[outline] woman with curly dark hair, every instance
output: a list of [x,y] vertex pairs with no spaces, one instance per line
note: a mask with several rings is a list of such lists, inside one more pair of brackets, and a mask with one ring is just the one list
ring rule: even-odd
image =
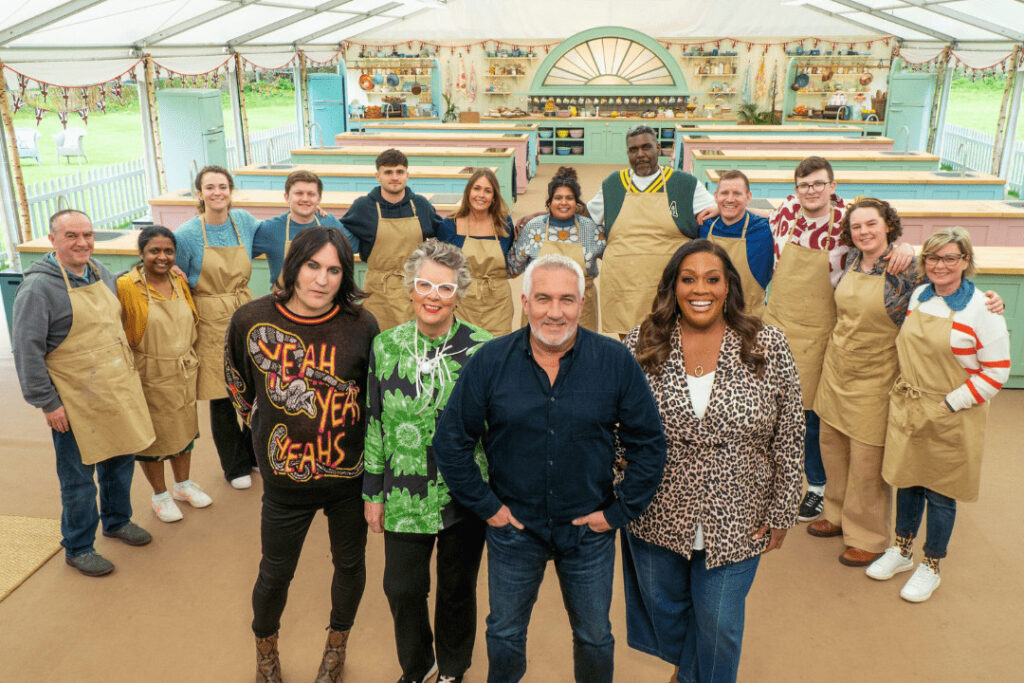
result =
[[746,313],[740,276],[723,248],[703,238],[685,244],[675,252],[661,276],[651,314],[624,340],[644,370],[657,403],[668,446],[663,478],[649,508],[622,534],[628,645],[677,665],[672,681],[735,681],[743,636],[745,601],[762,553],[781,547],[788,528],[795,526],[802,482],[804,416],[798,373],[783,332]]
[[820,537],[843,536],[846,547],[838,560],[846,566],[867,566],[889,546],[891,491],[881,474],[888,410],[888,394],[899,372],[895,342],[919,274],[913,265],[897,275],[887,271],[888,255],[903,229],[898,214],[886,201],[864,197],[850,205],[841,224],[840,243],[851,247],[841,280],[835,290],[837,320],[824,357],[822,373],[813,407],[821,420],[820,445],[829,485],[825,492],[822,518],[808,525],[809,534]]

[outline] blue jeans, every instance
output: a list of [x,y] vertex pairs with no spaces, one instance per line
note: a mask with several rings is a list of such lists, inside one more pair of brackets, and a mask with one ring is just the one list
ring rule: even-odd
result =
[[814,411],[805,411],[806,432],[804,445],[805,457],[805,474],[809,485],[824,486],[826,482],[826,474],[822,459],[820,445],[820,418]]
[[896,534],[905,537],[915,537],[921,524],[927,500],[927,522],[924,552],[926,557],[940,559],[945,557],[955,520],[956,512],[956,501],[924,487],[922,486],[897,489],[896,500]]
[[586,529],[576,547],[561,550],[527,530],[518,530],[510,524],[503,527],[487,527],[487,548],[490,613],[486,620],[486,637],[489,662],[488,683],[505,683],[520,681],[526,670],[526,636],[532,609],[549,560],[553,558],[573,635],[575,681],[583,683],[611,683],[613,675],[614,644],[609,617],[615,556],[614,531],[596,533]]
[[[73,557],[94,551],[94,541],[98,521],[102,520],[104,530],[110,532],[118,530],[130,521],[132,513],[130,492],[134,468],[134,457],[130,455],[118,456],[93,465],[83,465],[78,446],[72,431],[62,433],[51,430],[56,453],[56,468],[61,490],[62,510],[61,526],[63,546],[67,557]],[[94,470],[99,484],[99,511],[96,502],[97,486],[94,480]]]
[[754,579],[760,556],[712,569],[706,568],[706,551],[694,551],[690,559],[663,547],[646,542],[624,531],[622,543],[627,625],[627,640],[630,647],[653,655],[680,667],[677,679],[680,683],[723,683],[736,681],[743,635],[746,597]]

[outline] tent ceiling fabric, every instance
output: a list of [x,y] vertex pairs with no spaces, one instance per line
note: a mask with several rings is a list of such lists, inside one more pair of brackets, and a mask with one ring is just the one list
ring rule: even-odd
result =
[[719,0],[646,0],[642,14],[633,5],[616,0],[579,0],[573,3],[554,3],[546,0],[260,0],[6,0],[0,4],[0,60],[33,78],[70,85],[85,85],[115,78],[146,52],[177,70],[195,73],[215,67],[234,50],[265,69],[284,65],[298,47],[318,61],[330,58],[343,40],[397,44],[421,39],[465,43],[489,39],[538,43],[559,40],[593,26],[624,25],[660,39],[739,37],[773,40],[803,36],[857,38],[892,35],[923,49],[956,40],[958,55],[968,49],[1006,54],[1012,42],[1024,42],[1024,0]]

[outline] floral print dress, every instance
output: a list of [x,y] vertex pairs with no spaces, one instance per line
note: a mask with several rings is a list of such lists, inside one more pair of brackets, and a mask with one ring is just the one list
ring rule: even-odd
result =
[[[434,460],[431,445],[437,419],[443,410],[463,366],[481,345],[494,337],[486,331],[456,318],[449,332],[438,339],[432,339],[422,334],[413,320],[381,333],[374,339],[370,359],[367,386],[368,416],[364,456],[363,499],[370,502],[384,503],[384,528],[393,532],[434,534],[457,523],[470,513],[452,498]],[[477,443],[475,459],[486,481],[487,465],[482,444]]]

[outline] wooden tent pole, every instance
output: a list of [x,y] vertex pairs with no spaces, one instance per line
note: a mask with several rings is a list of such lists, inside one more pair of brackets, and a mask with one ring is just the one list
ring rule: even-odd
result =
[[151,56],[147,54],[143,57],[146,74],[146,95],[149,106],[150,125],[152,132],[152,143],[154,154],[154,160],[157,171],[160,194],[167,191],[167,181],[162,149],[162,142],[161,138],[155,92],[155,68]]
[[301,91],[300,90],[302,113],[303,111],[303,124],[302,139],[305,146],[310,146],[310,121],[307,92],[308,77],[306,57],[304,51],[298,51],[300,71]]
[[251,149],[250,144],[249,131],[244,93],[244,83],[242,58],[239,52],[235,52],[234,55],[236,84],[241,123],[238,137],[244,149],[244,156],[248,163],[252,163]]
[[946,104],[943,100],[944,87],[948,66],[950,49],[948,45],[943,51],[938,61],[938,69],[936,79],[936,88],[933,99],[930,116],[929,127],[929,133],[926,146],[926,150],[933,151],[937,133],[937,129],[940,118],[940,110]]
[[0,85],[2,85],[2,97],[0,97],[0,117],[5,130],[5,136],[9,152],[8,156],[18,200],[22,241],[26,242],[32,239],[31,221],[25,184],[17,148],[17,143],[12,114],[8,97],[3,64],[0,60]]
[[1011,70],[1008,76],[1001,104],[993,146],[992,168],[991,173],[998,174],[1000,170],[1003,138],[1006,133],[1006,125],[1007,111],[1014,88],[1017,75],[1017,68],[1021,47],[1019,44],[1015,45],[1010,57]]

